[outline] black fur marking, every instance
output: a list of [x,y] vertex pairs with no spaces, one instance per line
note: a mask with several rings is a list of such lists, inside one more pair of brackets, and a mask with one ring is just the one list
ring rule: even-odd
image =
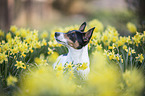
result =
[[71,40],[75,43],[77,40],[79,44],[80,45],[76,48],[79,49],[80,49],[87,44],[87,43],[83,41],[83,37],[85,33],[78,30],[73,30],[68,32],[68,36],[70,39]]
[[67,54],[63,54],[63,56],[67,56]]
[[73,41],[74,44],[76,41],[76,35],[74,31],[69,31],[67,34],[67,35],[71,41]]
[[83,38],[85,35],[85,33],[79,30],[71,30],[73,31],[68,31],[70,32],[66,33],[70,40],[72,40],[74,44],[77,40],[79,44],[80,45],[76,48],[79,49],[80,49],[89,43],[89,39],[88,41],[84,41]]

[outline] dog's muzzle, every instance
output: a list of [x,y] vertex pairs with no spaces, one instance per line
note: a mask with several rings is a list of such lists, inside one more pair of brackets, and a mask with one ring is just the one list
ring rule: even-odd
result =
[[59,32],[55,32],[55,37],[57,37],[61,34]]
[[59,32],[55,32],[55,38],[57,42],[61,44],[65,44],[66,46],[67,42],[67,41],[64,37],[64,33]]

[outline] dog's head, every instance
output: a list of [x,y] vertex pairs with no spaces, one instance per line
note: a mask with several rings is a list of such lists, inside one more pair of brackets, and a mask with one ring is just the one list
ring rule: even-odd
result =
[[79,30],[73,30],[66,32],[68,33],[55,32],[55,38],[58,43],[73,47],[75,49],[80,49],[89,43],[89,39],[90,40],[92,35],[95,28],[96,27],[92,28],[86,32],[84,32],[86,26],[86,22],[85,22],[80,26]]

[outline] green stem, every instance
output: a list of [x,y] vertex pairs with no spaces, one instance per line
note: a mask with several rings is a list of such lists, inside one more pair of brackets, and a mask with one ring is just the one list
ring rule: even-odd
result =
[[122,49],[121,51],[123,59],[122,68],[123,72],[125,72],[125,54]]
[[126,55],[125,66],[124,71],[124,73],[127,68],[128,64],[128,59],[129,55],[128,57],[129,50],[128,48],[128,51]]
[[[8,70],[7,69],[8,65],[9,64],[5,63],[5,80],[7,76],[7,72]],[[4,62],[5,62],[5,61],[4,60]]]
[[132,70],[132,66],[133,68],[132,63],[132,52],[130,57],[131,67],[131,72]]
[[120,62],[117,61],[121,70],[122,74],[123,72],[123,67],[120,59]]
[[2,64],[0,64],[0,79],[2,75]]

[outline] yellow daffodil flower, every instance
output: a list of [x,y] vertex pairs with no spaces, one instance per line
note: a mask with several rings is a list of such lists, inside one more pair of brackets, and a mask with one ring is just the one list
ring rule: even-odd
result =
[[14,86],[14,82],[15,83],[18,81],[17,78],[11,75],[9,75],[7,79],[7,85],[9,86],[11,86],[9,85]]

